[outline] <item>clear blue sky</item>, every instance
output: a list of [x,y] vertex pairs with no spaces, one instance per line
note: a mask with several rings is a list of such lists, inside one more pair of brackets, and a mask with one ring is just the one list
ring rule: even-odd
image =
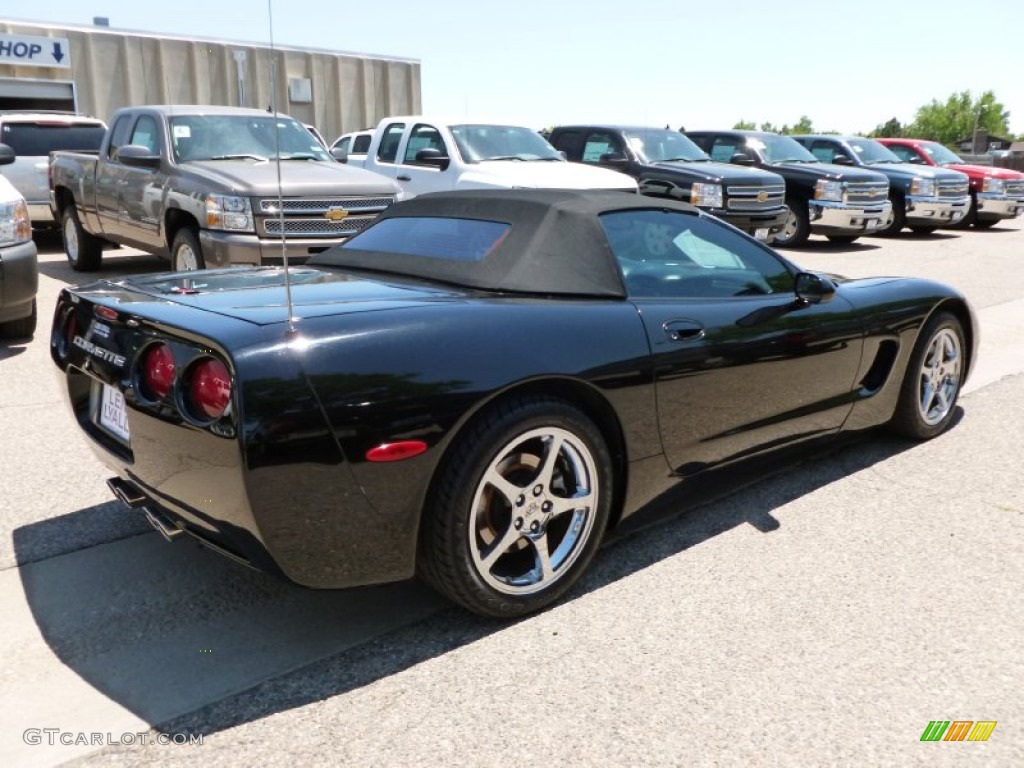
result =
[[[559,123],[596,120],[703,128],[730,127],[740,119],[790,125],[805,113],[821,131],[864,132],[892,117],[909,123],[919,106],[962,90],[992,90],[1010,112],[1010,131],[1024,134],[1024,2],[1020,0],[774,0],[681,0],[511,0],[501,3],[478,0],[300,2],[273,0],[273,35],[277,44],[420,59],[424,112],[512,122],[538,128]],[[185,0],[127,3],[120,0],[46,0],[38,5],[19,4],[17,19],[91,25],[93,16],[109,16],[113,28],[266,43],[270,33],[267,0]]]

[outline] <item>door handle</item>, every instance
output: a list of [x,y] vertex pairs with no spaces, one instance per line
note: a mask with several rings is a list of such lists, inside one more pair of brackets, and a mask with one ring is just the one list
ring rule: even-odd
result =
[[689,320],[670,320],[663,323],[663,329],[670,340],[676,342],[683,342],[696,340],[704,337],[705,329],[701,324],[695,321]]
[[410,177],[406,175],[399,175],[398,177],[397,175],[397,180],[402,181],[411,181],[411,177]]

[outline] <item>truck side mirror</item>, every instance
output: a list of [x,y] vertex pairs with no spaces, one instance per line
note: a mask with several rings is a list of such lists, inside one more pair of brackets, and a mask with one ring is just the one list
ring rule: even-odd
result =
[[348,153],[345,149],[341,148],[334,148],[330,150],[330,153],[334,159],[338,162],[343,164],[347,163]]
[[119,149],[117,155],[117,160],[125,165],[152,168],[156,168],[160,166],[161,159],[159,154],[155,154],[147,147],[140,145],[126,145]]
[[837,153],[832,160],[832,164],[838,165],[853,166],[853,161],[849,157],[844,154]]
[[440,150],[436,148],[425,148],[418,150],[415,156],[415,163],[435,167],[441,170],[446,170],[450,163],[450,158]]
[[748,153],[744,151],[738,151],[732,155],[729,162],[732,164],[747,166],[753,166],[755,161],[752,156]]
[[628,160],[626,156],[619,152],[612,152],[600,155],[599,159],[599,163],[615,167],[622,168],[628,166]]
[[5,165],[12,164],[16,158],[16,154],[12,147],[8,145],[0,143],[0,165]]

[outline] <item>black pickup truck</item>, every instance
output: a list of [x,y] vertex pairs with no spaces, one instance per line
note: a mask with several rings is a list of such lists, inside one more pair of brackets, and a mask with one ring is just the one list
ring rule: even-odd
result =
[[715,160],[774,171],[785,179],[788,216],[781,233],[773,241],[778,246],[797,246],[803,244],[812,232],[825,235],[834,242],[851,242],[861,235],[871,233],[881,228],[891,214],[891,205],[888,199],[889,183],[885,176],[873,171],[819,162],[808,150],[790,137],[768,132],[730,130],[708,131],[686,131],[689,137]]
[[782,230],[789,211],[784,205],[785,181],[778,174],[751,168],[742,168],[714,161],[682,133],[665,129],[603,124],[557,126],[547,134],[549,142],[571,161],[604,167],[625,173],[637,179],[642,194],[658,197],[666,197],[690,203],[762,240],[769,240]]

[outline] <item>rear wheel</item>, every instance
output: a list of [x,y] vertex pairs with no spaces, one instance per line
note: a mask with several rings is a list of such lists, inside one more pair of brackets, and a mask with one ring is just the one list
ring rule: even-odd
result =
[[501,404],[468,428],[441,469],[424,516],[420,546],[420,573],[442,594],[471,611],[490,617],[515,617],[541,609],[561,597],[579,578],[595,553],[609,518],[613,486],[612,462],[601,433],[584,414],[563,401],[546,398],[520,398]]
[[925,325],[919,337],[905,375],[897,407],[890,425],[897,432],[919,440],[932,438],[943,432],[952,421],[964,374],[964,334],[960,321],[950,313],[942,312],[932,317]]
[[0,323],[0,337],[12,339],[23,338],[28,338],[34,335],[37,325],[37,312],[36,301],[33,299],[31,306],[31,314],[27,317],[14,320],[3,323]]
[[101,266],[103,241],[85,230],[80,223],[76,208],[73,204],[69,204],[65,209],[62,215],[62,234],[66,255],[72,268],[77,271],[96,271]]
[[184,227],[175,234],[171,250],[171,261],[174,271],[193,271],[206,268],[197,231],[194,227]]
[[809,212],[807,204],[799,199],[790,197],[786,199],[786,206],[788,210],[787,216],[780,231],[775,236],[773,245],[784,247],[795,247],[804,244],[808,239],[810,232]]
[[880,227],[876,230],[876,234],[884,236],[892,236],[896,235],[903,229],[906,224],[905,203],[900,197],[894,197],[891,201],[891,209],[889,213],[882,221]]

